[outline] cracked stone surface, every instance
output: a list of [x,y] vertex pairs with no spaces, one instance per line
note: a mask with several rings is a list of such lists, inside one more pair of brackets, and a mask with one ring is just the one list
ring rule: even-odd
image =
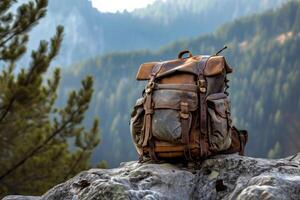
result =
[[111,169],[93,169],[82,172],[73,178],[64,183],[58,185],[53,188],[40,197],[20,196],[7,196],[3,200],[83,200],[122,199],[139,200],[137,199],[152,200],[156,199],[161,200],[206,199],[239,199],[243,200],[262,199],[267,200],[276,199],[280,200],[287,199],[300,199],[300,153],[286,158],[273,160],[238,156],[239,155],[219,155],[204,161],[201,165],[188,167],[166,163],[157,164],[149,163],[145,163],[141,164],[135,161],[122,163],[119,168]]

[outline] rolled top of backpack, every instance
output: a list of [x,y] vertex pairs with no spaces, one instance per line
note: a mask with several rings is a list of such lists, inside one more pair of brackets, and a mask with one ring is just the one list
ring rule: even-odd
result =
[[[198,64],[202,60],[203,55],[192,56],[192,54],[188,51],[183,51],[178,54],[178,59],[161,62],[150,62],[142,64],[139,69],[136,78],[138,80],[149,80],[153,67],[158,64],[163,64],[163,65],[160,71],[157,75],[157,78],[168,76],[173,74],[177,72],[195,74],[197,77],[199,73]],[[231,73],[233,70],[227,63],[224,56],[220,56],[214,55],[209,58],[207,62],[207,66],[205,67],[204,74],[206,76],[215,76],[219,74],[226,73]],[[189,57],[183,59],[183,55],[189,52]]]

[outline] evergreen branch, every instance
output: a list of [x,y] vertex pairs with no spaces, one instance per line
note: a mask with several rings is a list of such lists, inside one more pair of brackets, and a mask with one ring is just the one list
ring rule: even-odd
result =
[[44,147],[57,135],[65,129],[69,123],[71,123],[75,114],[80,110],[78,109],[72,113],[69,119],[51,134],[46,140],[31,151],[27,156],[22,159],[12,167],[5,172],[1,175],[0,176],[0,181],[1,183],[3,179],[12,173],[20,167],[28,160],[35,155]]
[[[17,98],[17,95],[14,95],[9,102],[9,103],[5,110],[2,114],[0,118],[0,125],[2,122],[5,118],[11,109],[13,105],[13,104]],[[3,109],[5,108],[0,108]]]
[[[81,102],[82,104],[78,104],[76,109],[70,113],[68,118],[65,120],[63,120],[63,124],[52,133],[51,133],[49,137],[45,139],[43,143],[42,143],[32,150],[29,154],[14,165],[0,176],[0,182],[6,177],[8,176],[20,167],[28,160],[34,156],[50,142],[53,138],[66,129],[71,128],[71,126],[74,120],[78,123],[78,119],[75,118],[76,114],[80,117],[87,108],[86,104],[88,103],[91,96],[90,91],[91,91],[92,83],[92,78],[88,76],[86,80],[81,82],[83,87],[78,93],[82,95],[81,98],[76,98],[76,95],[70,97],[75,97],[79,103]],[[71,102],[75,99],[71,98],[68,100]],[[85,93],[86,91],[88,96],[86,98]],[[93,128],[94,129],[96,129],[95,124]],[[94,123],[97,125],[98,123],[99,122]],[[69,109],[71,108],[66,107]],[[73,106],[75,106],[74,103]]]
[[[21,30],[19,31],[17,31],[10,35],[10,36],[0,43],[0,47],[2,47],[13,38],[17,36],[18,35],[19,35],[23,32],[25,31]],[[4,37],[6,37],[5,35]]]
[[[58,25],[57,29],[56,34],[51,40],[51,47],[50,52],[46,55],[45,56],[46,52],[47,46],[46,42],[41,42],[39,48],[40,49],[36,52],[33,52],[33,58],[34,60],[32,66],[29,71],[27,75],[27,77],[25,83],[23,83],[24,87],[31,83],[30,82],[35,73],[35,71],[39,69],[39,75],[40,75],[45,72],[47,68],[48,68],[51,61],[58,53],[58,51],[62,41],[63,31],[63,27]],[[9,112],[11,110],[14,103],[18,98],[18,93],[15,93],[10,100],[8,104],[8,106],[2,106],[1,109],[2,110],[6,107],[5,111],[2,114],[0,118],[0,123],[3,121]],[[39,55],[39,58],[35,57],[38,51]]]
[[1,0],[0,3],[0,15],[1,15],[5,13],[10,9],[13,4],[17,2],[17,0]]
[[[4,39],[4,41],[0,42],[0,47],[2,47],[13,38],[19,35],[24,34],[30,30],[39,20],[45,16],[46,11],[45,7],[46,9],[48,2],[47,0],[38,0],[40,1],[36,1],[36,7],[34,7],[33,3],[29,1],[29,4],[23,4],[19,9],[19,20],[15,22],[12,28],[6,33],[0,37],[0,41]],[[29,13],[33,13],[32,16],[23,17]],[[22,22],[27,22],[27,24],[22,24]],[[23,19],[28,17],[28,20]]]

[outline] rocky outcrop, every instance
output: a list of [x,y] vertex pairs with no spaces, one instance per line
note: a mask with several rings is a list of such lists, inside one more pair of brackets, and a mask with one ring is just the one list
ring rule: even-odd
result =
[[143,199],[147,200],[158,199],[176,199],[180,200],[191,199],[240,199],[244,200],[251,199],[300,199],[300,153],[293,156],[283,159],[272,160],[247,157],[243,157],[236,155],[221,155],[205,160],[200,166],[188,166],[174,165],[166,163],[156,164],[148,163],[140,164],[134,161],[121,164],[119,168],[111,169],[92,169],[81,173],[66,182],[56,186],[40,197],[7,196],[4,200],[80,200],[125,199]]

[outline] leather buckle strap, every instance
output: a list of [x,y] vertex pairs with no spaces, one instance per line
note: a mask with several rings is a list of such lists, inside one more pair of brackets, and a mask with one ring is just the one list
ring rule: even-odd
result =
[[[150,80],[152,79],[156,79],[155,78],[161,69],[164,64],[165,63],[158,63],[160,64],[156,64],[153,68],[151,73],[151,77]],[[153,82],[155,80],[150,81]]]
[[180,105],[180,113],[181,123],[182,137],[182,141],[185,146],[184,147],[184,155],[186,159],[191,161],[192,159],[192,158],[189,145],[190,137],[189,135],[190,131],[190,123],[189,116],[188,103],[186,102],[181,102]]
[[207,136],[207,114],[206,95],[207,90],[206,88],[207,86],[204,74],[204,71],[206,67],[207,62],[210,57],[208,56],[204,56],[206,57],[202,57],[202,58],[198,64],[198,68],[199,72],[198,78],[199,96],[199,101],[200,105],[199,112],[200,122],[199,120],[200,130],[199,138],[200,144],[200,157],[209,155],[208,154],[208,145],[206,144]]
[[189,116],[188,107],[188,103],[186,102],[181,102],[180,105],[181,110],[180,113],[181,122],[182,138],[182,142],[187,145],[188,145],[189,141],[189,119],[188,121]]
[[155,85],[155,83],[154,82],[156,77],[163,65],[164,64],[158,64],[153,67],[150,80],[146,87],[146,91],[145,89],[146,95],[146,99],[144,105],[145,112],[144,125],[145,123],[144,136],[142,146],[142,147],[146,147],[148,143],[148,140],[151,140],[152,136],[152,115],[154,111],[153,112],[152,96],[152,92]]
[[148,141],[151,136],[150,137],[152,125],[152,116],[153,112],[152,103],[152,97],[151,93],[149,94],[147,94],[145,103],[144,104],[145,115],[144,122],[145,123],[144,136],[142,146],[143,147],[147,146]]
[[150,115],[154,113],[153,109],[146,109],[145,111],[145,115]]

